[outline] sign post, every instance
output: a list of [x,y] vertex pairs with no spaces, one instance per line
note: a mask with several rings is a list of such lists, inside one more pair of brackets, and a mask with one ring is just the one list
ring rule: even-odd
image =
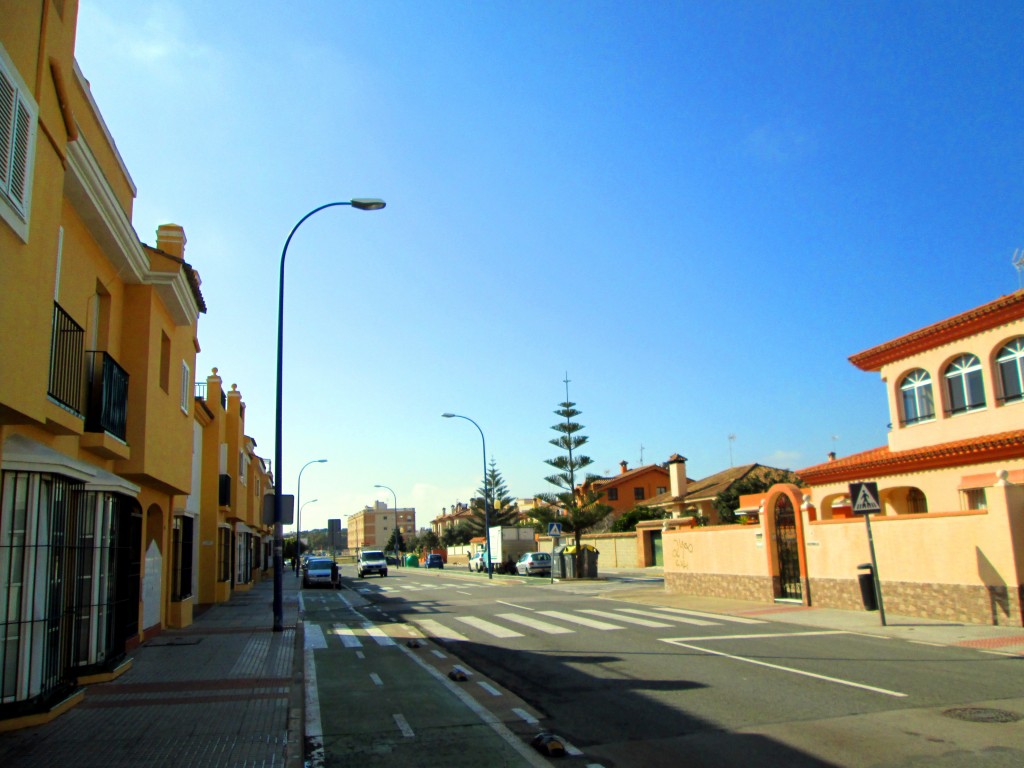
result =
[[849,483],[849,490],[853,513],[863,515],[865,520],[870,554],[874,591],[877,599],[882,626],[886,626],[886,620],[883,600],[870,520],[871,514],[881,512],[877,483],[871,482]]
[[561,523],[555,522],[548,522],[548,534],[552,539],[552,549],[551,558],[552,562],[551,569],[549,572],[549,583],[553,584],[554,558],[555,550],[559,544],[559,542],[562,532],[562,528]]

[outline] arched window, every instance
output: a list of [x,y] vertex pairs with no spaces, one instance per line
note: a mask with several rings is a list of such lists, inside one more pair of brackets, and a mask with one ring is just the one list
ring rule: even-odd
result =
[[945,371],[945,375],[948,399],[949,413],[954,414],[985,407],[985,402],[981,362],[975,355],[968,354],[959,357],[952,361]]
[[911,372],[901,381],[900,388],[902,397],[903,415],[903,425],[912,424],[934,418],[934,407],[931,378],[927,371],[918,369]]
[[1011,402],[1024,399],[1024,337],[1018,337],[1001,348],[997,355],[997,361],[1001,385],[1001,395],[1004,402]]

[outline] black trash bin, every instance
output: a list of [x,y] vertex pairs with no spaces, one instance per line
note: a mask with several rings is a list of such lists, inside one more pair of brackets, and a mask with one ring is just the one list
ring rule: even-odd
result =
[[865,610],[870,611],[874,611],[878,610],[878,602],[875,587],[873,567],[869,562],[858,566],[858,571],[866,571],[858,574],[858,579],[862,600]]
[[[569,545],[563,545],[554,548],[552,555],[552,570],[551,574],[552,578],[569,578],[568,569],[572,567],[571,563],[572,559],[571,555],[567,558],[565,554],[565,550]],[[571,562],[567,569],[567,560]]]

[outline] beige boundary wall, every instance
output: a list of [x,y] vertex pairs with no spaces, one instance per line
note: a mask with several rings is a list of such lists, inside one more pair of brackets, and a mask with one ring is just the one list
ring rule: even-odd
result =
[[[634,531],[621,533],[586,534],[581,537],[582,543],[594,546],[599,551],[598,564],[598,574],[602,567],[617,568],[638,568],[637,537]],[[552,552],[553,547],[553,540],[546,536],[539,536],[538,541],[538,551]],[[574,538],[570,534],[560,538],[560,545],[571,544]]]
[[[872,516],[872,531],[886,612],[960,622],[1021,626],[1024,572],[1024,487],[1000,482],[989,488],[987,511]],[[773,602],[777,569],[769,514],[763,514],[760,524],[670,530],[664,533],[666,591]],[[871,561],[864,519],[810,521],[807,509],[802,513],[804,603],[820,607],[863,609],[858,582],[858,565]],[[772,509],[778,486],[767,494],[764,509]]]

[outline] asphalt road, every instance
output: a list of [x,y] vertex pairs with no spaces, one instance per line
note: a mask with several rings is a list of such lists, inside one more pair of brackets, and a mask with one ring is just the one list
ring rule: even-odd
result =
[[[695,612],[615,599],[618,583],[552,584],[546,579],[493,579],[464,571],[392,569],[389,578],[357,580],[343,568],[346,600],[326,600],[323,614],[307,610],[307,621],[330,627],[346,624],[344,612],[359,603],[358,623],[400,638],[424,635],[438,644],[423,647],[454,659],[430,658],[441,673],[459,659],[463,668],[477,675],[476,702],[522,741],[544,728],[565,739],[580,765],[623,766],[851,766],[1024,767],[1024,722],[977,722],[963,717],[991,719],[1001,713],[1024,713],[1024,659],[742,617]],[[479,731],[448,731],[453,741],[477,738]],[[528,764],[521,751],[496,764]],[[334,753],[339,758],[353,743],[347,736]],[[344,671],[327,666],[329,679],[343,679]],[[324,690],[327,700],[337,700],[344,691]],[[466,720],[467,727],[480,728],[479,714]],[[410,764],[461,764],[442,760]],[[426,677],[411,687],[425,691]],[[457,754],[457,745],[442,746]]]

